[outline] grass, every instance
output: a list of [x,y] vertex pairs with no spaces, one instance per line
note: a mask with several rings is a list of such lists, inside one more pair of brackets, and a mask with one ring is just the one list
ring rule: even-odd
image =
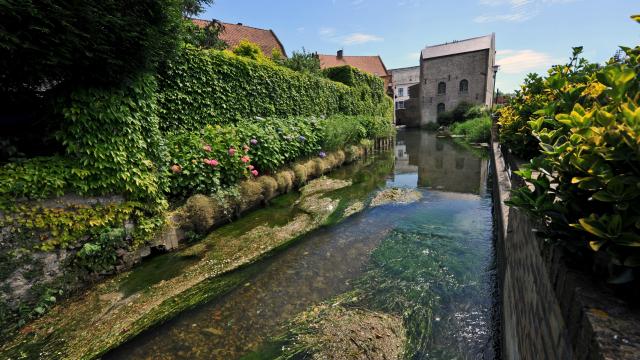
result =
[[490,140],[491,128],[492,123],[490,118],[487,116],[471,119],[461,123],[456,123],[452,125],[451,132],[456,135],[464,135],[466,140],[469,142],[474,143],[488,142]]

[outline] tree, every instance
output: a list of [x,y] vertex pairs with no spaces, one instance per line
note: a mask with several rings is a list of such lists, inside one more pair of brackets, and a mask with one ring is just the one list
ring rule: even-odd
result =
[[313,53],[307,52],[303,47],[302,52],[294,51],[291,57],[287,59],[281,59],[278,63],[291,69],[296,71],[310,73],[319,75],[321,71],[320,62],[317,56]]
[[171,55],[176,48],[181,18],[181,5],[179,0],[141,0],[137,1],[117,0],[9,0],[0,2],[0,89],[3,93],[30,92],[41,92],[60,85],[112,85],[131,78],[140,72],[149,70]]

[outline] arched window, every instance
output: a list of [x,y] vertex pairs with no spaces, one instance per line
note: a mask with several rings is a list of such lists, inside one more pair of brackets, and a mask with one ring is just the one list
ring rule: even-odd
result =
[[444,112],[445,110],[445,104],[443,103],[438,103],[437,108],[437,114],[440,114]]
[[446,93],[446,83],[444,82],[439,82],[438,85],[437,91],[438,95],[442,95]]
[[464,79],[460,81],[459,90],[462,93],[467,93],[469,85],[468,80]]

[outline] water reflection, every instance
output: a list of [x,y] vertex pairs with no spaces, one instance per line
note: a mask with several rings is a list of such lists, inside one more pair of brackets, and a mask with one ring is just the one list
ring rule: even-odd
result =
[[[478,194],[483,195],[486,188],[486,182],[488,165],[487,160],[457,146],[449,139],[436,138],[435,134],[411,130],[398,132],[396,151],[396,159],[395,178],[391,183],[395,186],[416,186],[445,191]],[[406,183],[414,172],[418,175],[417,184]]]

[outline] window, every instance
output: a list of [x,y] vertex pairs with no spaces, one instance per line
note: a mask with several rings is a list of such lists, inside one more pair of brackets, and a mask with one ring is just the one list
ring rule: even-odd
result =
[[444,112],[445,110],[445,104],[443,103],[438,103],[437,108],[437,114],[440,114]]
[[468,80],[464,79],[460,81],[459,90],[462,93],[468,93],[468,89],[469,85]]
[[438,84],[437,91],[438,95],[442,95],[446,93],[446,83],[444,82],[439,82]]
[[403,97],[404,95],[404,87],[403,89],[402,87],[398,89],[398,95],[399,97]]
[[399,101],[395,104],[397,104],[397,109],[405,109],[405,102],[403,101]]

